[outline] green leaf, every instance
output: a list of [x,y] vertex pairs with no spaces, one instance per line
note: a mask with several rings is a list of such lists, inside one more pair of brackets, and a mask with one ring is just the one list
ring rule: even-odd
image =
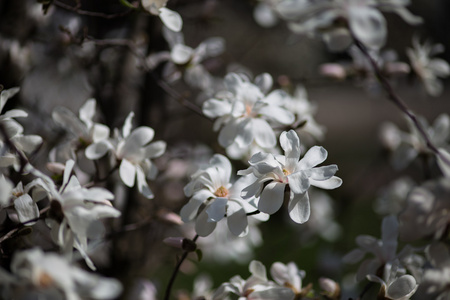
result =
[[196,249],[195,252],[197,255],[197,256],[199,263],[202,259],[203,255],[201,250],[200,249]]

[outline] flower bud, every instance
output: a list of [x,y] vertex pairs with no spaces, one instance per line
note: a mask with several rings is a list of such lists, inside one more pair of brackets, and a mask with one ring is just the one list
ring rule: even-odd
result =
[[332,280],[328,278],[321,277],[320,279],[319,277],[319,284],[322,290],[324,295],[331,299],[339,299],[340,297],[340,288],[339,284]]
[[179,248],[179,249],[183,249],[183,242],[184,238],[182,237],[168,237],[163,240],[164,243],[172,247]]
[[320,65],[319,69],[319,73],[324,76],[333,78],[341,80],[346,78],[346,72],[345,68],[338,64],[334,63],[328,63]]

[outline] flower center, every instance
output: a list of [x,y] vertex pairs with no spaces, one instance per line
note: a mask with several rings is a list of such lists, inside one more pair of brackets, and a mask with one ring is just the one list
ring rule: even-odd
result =
[[229,191],[223,186],[219,187],[215,192],[214,195],[218,197],[227,197],[229,193]]
[[282,171],[285,176],[287,176],[291,174],[291,172],[283,168],[283,170]]
[[38,282],[37,282],[39,287],[46,288],[50,287],[53,283],[54,282],[52,278],[49,274],[44,271],[41,271],[38,278]]

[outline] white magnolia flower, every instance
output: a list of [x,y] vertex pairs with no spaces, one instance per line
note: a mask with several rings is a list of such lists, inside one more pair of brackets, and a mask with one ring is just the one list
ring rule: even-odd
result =
[[223,283],[215,292],[212,299],[215,300],[229,299],[229,294],[237,295],[239,300],[252,299],[257,300],[267,300],[271,299],[284,300],[293,300],[295,296],[294,292],[289,288],[284,287],[277,285],[267,279],[266,268],[260,261],[252,261],[249,266],[251,276],[246,280],[243,279],[238,275],[230,279],[230,282]]
[[158,15],[165,26],[171,30],[177,32],[182,29],[183,22],[181,17],[178,13],[167,8],[166,7],[168,0],[141,0],[142,7],[149,12],[154,15]]
[[416,291],[419,285],[414,277],[408,274],[404,274],[404,270],[399,269],[399,263],[400,262],[396,261],[392,264],[386,264],[384,269],[384,273],[383,279],[375,275],[370,274],[366,276],[369,281],[380,283],[382,285],[380,291],[379,296],[384,296],[384,299],[401,300],[408,300]]
[[323,147],[315,146],[308,150],[302,159],[300,159],[301,152],[300,147],[300,141],[296,132],[292,130],[288,132],[283,132],[280,137],[280,144],[285,153],[284,156],[276,156],[266,153],[257,153],[249,161],[250,166],[248,169],[239,171],[238,174],[243,175],[252,174],[257,178],[255,182],[243,190],[242,195],[245,199],[253,196],[260,197],[258,208],[261,211],[269,214],[273,214],[279,210],[283,204],[286,187],[289,187],[290,192],[288,208],[289,214],[292,220],[297,223],[304,223],[309,219],[310,213],[310,205],[309,201],[308,190],[311,185],[325,189],[333,189],[338,187],[342,184],[342,180],[334,175],[338,169],[336,165],[315,167],[327,159],[327,152]]
[[[384,123],[381,129],[381,138],[386,147],[393,152],[391,158],[393,166],[398,169],[404,168],[421,154],[434,155],[429,148],[422,135],[412,121],[408,117],[407,123],[410,132],[402,132],[394,123]],[[448,114],[440,114],[430,126],[424,117],[417,117],[428,137],[435,147],[440,148],[448,148],[450,140],[450,118]]]
[[272,264],[270,271],[271,275],[275,282],[282,286],[290,288],[294,293],[296,295],[300,296],[302,291],[302,281],[305,276],[305,271],[298,269],[297,265],[293,262],[287,263],[289,264],[284,264],[280,262],[276,262]]
[[10,205],[11,197],[11,193],[14,187],[14,186],[10,179],[1,174],[0,179],[0,209]]
[[[411,1],[387,0],[321,0],[317,1],[309,0],[284,0],[279,3],[276,8],[279,14],[285,19],[289,21],[290,29],[299,33],[316,34],[321,32],[325,32],[324,40],[339,40],[340,46],[331,45],[331,48],[342,50],[351,44],[350,33],[367,46],[371,48],[380,48],[384,45],[387,34],[386,21],[380,11],[393,12],[398,14],[407,22],[411,24],[417,24],[421,22],[421,19],[411,14],[405,7]],[[336,27],[336,20],[343,19],[347,20],[345,27]],[[345,34],[342,29],[350,31]],[[346,40],[343,44],[342,40]]]
[[359,281],[363,279],[368,275],[377,275],[379,270],[387,264],[392,264],[397,260],[401,260],[412,254],[412,249],[409,247],[404,247],[400,253],[397,252],[399,229],[399,223],[395,215],[391,215],[384,218],[382,222],[382,235],[381,239],[376,239],[375,237],[368,235],[361,235],[356,238],[356,243],[358,244],[359,248],[353,250],[343,257],[345,263],[355,263],[361,260],[368,253],[372,253],[375,257],[366,259],[361,263],[356,275],[356,279]]
[[212,76],[204,66],[202,62],[209,58],[217,57],[225,51],[225,40],[220,37],[212,37],[205,40],[198,45],[195,49],[185,45],[183,33],[179,32],[175,32],[168,30],[163,30],[162,32],[172,51],[164,51],[153,54],[148,57],[146,61],[150,68],[154,68],[163,62],[168,61],[164,66],[162,73],[164,78],[169,82],[173,82],[179,79],[184,75],[185,82],[192,87],[197,88],[209,94],[213,92],[217,79]]
[[[96,99],[88,99],[79,110],[79,114],[78,117],[75,115],[68,109],[64,107],[57,107],[52,113],[52,117],[55,122],[66,130],[70,132],[72,136],[69,144],[66,145],[66,149],[68,146],[70,151],[87,148],[86,147],[93,143],[99,143],[109,138],[110,130],[108,126],[93,121],[96,110]],[[86,156],[90,159],[94,159],[89,156],[86,151]]]
[[121,294],[122,288],[120,282],[115,279],[109,278],[103,278],[99,276],[85,271],[75,266],[70,264],[67,260],[55,253],[45,253],[40,249],[34,248],[29,250],[19,251],[14,255],[11,265],[11,271],[14,279],[11,285],[17,285],[31,295],[35,292],[40,291],[39,295],[42,296],[42,293],[52,295],[57,295],[62,292],[64,299],[72,300],[91,299],[114,299]]
[[[24,128],[14,118],[26,117],[29,115],[25,111],[18,109],[13,109],[8,111],[7,111],[0,115],[0,124],[4,129],[10,140],[14,144],[18,151],[20,151],[25,154],[35,151],[42,143],[42,137],[35,135],[23,135]],[[0,167],[8,167],[14,165],[16,170],[19,170],[20,161],[16,153],[11,153],[11,149],[5,145],[2,137],[0,141]],[[19,92],[19,88],[12,88],[7,90],[3,90],[0,94],[0,113],[2,113],[4,107],[8,100]]]
[[[195,229],[198,235],[203,236],[207,236],[213,232],[216,226],[216,223],[226,217],[229,230],[236,236],[246,235],[248,232],[248,226],[247,213],[256,211],[256,207],[249,201],[244,201],[240,195],[243,187],[247,185],[248,179],[242,178],[232,184],[230,181],[231,177],[231,164],[225,156],[216,153],[211,159],[207,167],[198,171],[192,175],[191,181],[184,188],[185,195],[191,198],[187,204],[181,210],[180,215],[183,221],[187,222],[197,218]],[[205,207],[198,215],[198,210],[205,203]]]
[[242,148],[247,148],[254,141],[260,146],[264,148],[273,148],[276,144],[276,137],[271,125],[289,125],[293,123],[295,119],[294,114],[283,107],[283,99],[289,96],[283,90],[275,90],[266,95],[272,85],[272,77],[268,74],[264,74],[260,75],[255,78],[255,84],[250,83],[248,79],[241,75],[230,73],[225,78],[225,85],[228,90],[217,93],[216,98],[207,100],[203,105],[203,113],[210,118],[217,118],[214,124],[214,130],[217,131],[221,128],[218,139],[221,146],[227,147],[235,143]]
[[442,77],[448,77],[450,74],[450,65],[445,60],[438,58],[431,58],[440,53],[444,52],[443,46],[441,44],[431,45],[430,42],[425,42],[422,46],[417,37],[413,39],[413,48],[406,49],[406,52],[411,62],[412,67],[424,85],[427,93],[432,96],[439,96],[443,90],[443,83],[437,78]]
[[112,151],[115,157],[120,163],[119,171],[120,177],[124,184],[129,187],[133,187],[136,182],[139,191],[145,198],[152,199],[154,196],[148,185],[146,178],[150,179],[154,179],[159,171],[151,159],[159,157],[166,151],[166,143],[163,141],[156,141],[152,142],[155,133],[152,128],[145,126],[138,127],[132,130],[132,119],[135,113],[131,112],[126,119],[121,132],[115,129],[115,138],[108,140],[103,140],[97,143],[92,144],[86,148],[86,156],[91,159],[97,159],[105,155],[107,152]]

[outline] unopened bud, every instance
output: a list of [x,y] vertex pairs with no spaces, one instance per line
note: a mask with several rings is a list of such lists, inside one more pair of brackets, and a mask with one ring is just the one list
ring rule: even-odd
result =
[[334,63],[328,63],[320,65],[319,69],[319,73],[324,76],[333,78],[341,80],[346,78],[346,71],[344,67],[338,64]]
[[176,248],[183,249],[183,242],[184,238],[182,237],[168,237],[163,240],[164,243],[172,247]]
[[183,222],[180,216],[177,214],[173,212],[166,210],[162,209],[158,211],[158,216],[161,220],[177,225],[182,225],[183,223]]
[[320,279],[319,277],[319,284],[322,290],[324,295],[331,299],[339,299],[340,295],[340,288],[339,284],[332,280],[328,278],[321,277]]
[[61,163],[54,162],[50,162],[46,164],[47,169],[56,174],[60,174],[62,175],[65,169],[65,165]]

